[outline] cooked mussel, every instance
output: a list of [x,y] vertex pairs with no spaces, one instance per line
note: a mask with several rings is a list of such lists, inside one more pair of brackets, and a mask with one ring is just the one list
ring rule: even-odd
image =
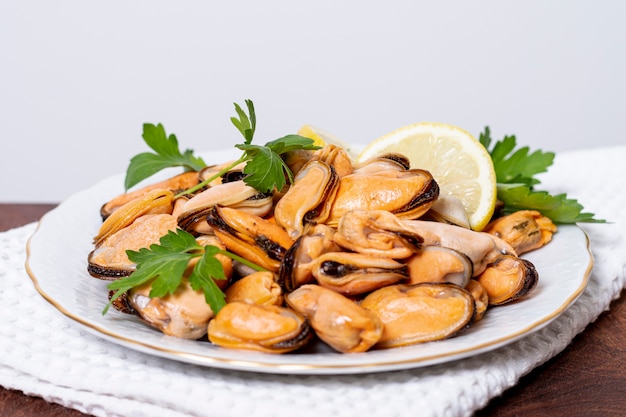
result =
[[111,280],[130,275],[135,269],[135,263],[130,261],[125,250],[132,250],[136,251],[142,248],[146,248],[153,244],[158,244],[161,237],[172,231],[176,230],[177,226],[176,219],[168,214],[147,214],[139,217],[131,224],[106,237],[88,256],[88,271],[91,276],[102,279]]
[[340,352],[364,352],[371,348],[381,337],[383,330],[382,322],[375,314],[361,307],[354,301],[332,290],[313,284],[308,284],[300,287],[286,296],[286,300],[289,306],[307,318],[318,337],[334,349]]
[[488,308],[489,304],[489,297],[485,289],[479,282],[474,279],[470,279],[468,283],[465,288],[468,290],[474,299],[476,308],[474,316],[472,320],[474,322],[481,320],[484,316]]
[[405,155],[397,153],[386,153],[372,158],[359,164],[354,167],[354,172],[360,174],[367,174],[389,170],[406,171],[410,169],[410,160]]
[[408,267],[404,264],[389,258],[376,257],[352,252],[329,252],[320,256],[314,263],[312,270],[313,275],[319,285],[333,290],[345,295],[354,295],[363,294],[375,290],[384,286],[394,284],[408,277]]
[[129,291],[127,298],[131,306],[144,321],[168,335],[186,339],[198,339],[206,335],[208,322],[213,316],[213,312],[206,302],[203,291],[193,289],[187,280],[183,280],[174,293],[161,297],[150,297],[151,283],[144,284]]
[[179,211],[178,222],[181,228],[189,232],[206,233],[211,233],[211,228],[206,223],[206,217],[216,205],[234,208],[259,216],[264,216],[270,212],[273,205],[272,194],[259,193],[256,189],[246,184],[242,179],[237,181],[225,182],[209,188],[194,196],[183,204]]
[[293,244],[286,252],[280,266],[278,274],[278,283],[286,292],[290,292],[300,286],[314,281],[312,270],[315,260],[325,253],[339,251],[342,249],[334,242],[335,229],[322,224],[318,224],[307,228],[305,233],[296,239]]
[[476,279],[484,288],[488,295],[490,305],[502,305],[516,300],[530,293],[536,286],[538,282],[538,274],[533,264],[528,260],[509,255],[501,255],[492,263]]
[[403,220],[403,224],[408,228],[421,236],[424,240],[424,246],[442,246],[454,249],[468,256],[472,263],[474,277],[479,275],[486,267],[498,257],[503,254],[507,254],[516,255],[515,251],[508,243],[494,235],[483,232],[479,232],[449,224],[434,221],[416,220]]
[[94,245],[97,247],[108,237],[131,224],[139,217],[149,214],[171,214],[173,207],[174,195],[170,190],[156,189],[143,194],[139,197],[132,200],[116,210],[104,221],[99,230],[97,235],[93,238]]
[[339,182],[339,178],[334,168],[323,160],[312,159],[303,166],[295,177],[293,183],[276,204],[274,210],[274,217],[277,224],[284,228],[292,239],[297,239],[304,231],[306,225],[324,223],[329,215],[331,205],[335,196]]
[[383,333],[376,347],[381,348],[390,348],[443,339],[450,337],[465,327],[470,321],[474,315],[475,305],[474,299],[468,291],[454,284],[446,283],[420,283],[411,285],[398,284],[382,288],[366,296],[361,303],[362,307],[375,313],[382,320],[384,328]]
[[340,178],[353,173],[353,167],[349,154],[342,148],[335,145],[329,144],[318,150],[313,155],[313,159],[321,160],[334,168],[335,171],[339,178]]
[[282,260],[287,250],[294,243],[286,231],[271,221],[244,211],[228,207],[215,206],[207,215],[206,220],[215,234],[223,243],[229,251],[233,252],[264,268],[273,272],[278,272]]
[[238,349],[254,350],[269,353],[286,353],[300,348],[307,344],[313,336],[309,323],[302,315],[288,308],[272,305],[262,305],[236,301],[225,305],[208,325],[208,338],[214,344],[224,347]]
[[437,183],[428,171],[415,169],[405,171],[389,170],[365,174],[361,173],[354,173],[341,178],[338,190],[333,203],[331,211],[326,223],[335,227],[340,218],[348,212],[356,209],[367,210],[386,210],[402,218],[415,219],[427,212],[434,201],[438,198],[439,188]]
[[247,275],[232,283],[225,291],[226,301],[228,303],[236,301],[241,301],[249,303],[258,304],[281,305],[283,301],[283,294],[281,288],[277,283],[275,279],[275,275],[271,272],[267,271],[259,271]]
[[416,233],[403,225],[399,218],[391,213],[381,210],[351,210],[341,217],[337,226],[337,231],[333,238],[337,244],[348,250],[374,256],[387,257],[394,259],[402,259],[410,257],[420,249],[423,239]]
[[141,197],[154,190],[168,190],[174,194],[178,193],[191,188],[195,186],[199,183],[198,172],[194,171],[188,171],[172,177],[146,186],[132,191],[121,194],[110,200],[101,207],[100,213],[103,220],[105,220],[116,210],[127,203],[133,200]]
[[498,218],[489,223],[483,231],[492,234],[502,239],[510,244],[515,250],[518,255],[540,248],[552,240],[552,236],[557,230],[557,226],[547,217],[535,210],[522,210]]
[[460,286],[465,287],[473,275],[473,269],[471,260],[465,254],[453,249],[441,246],[426,246],[405,261],[408,267],[409,273],[409,283],[430,282],[449,282]]

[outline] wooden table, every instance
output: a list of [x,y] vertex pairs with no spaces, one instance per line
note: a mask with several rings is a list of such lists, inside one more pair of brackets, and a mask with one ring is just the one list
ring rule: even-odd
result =
[[[517,385],[489,403],[486,408],[475,414],[479,417],[492,416],[564,416],[569,417],[586,416],[626,416],[626,297],[622,296],[619,300],[612,303],[610,311],[604,313],[581,334],[561,353],[520,380]],[[49,403],[40,398],[25,395],[20,392],[0,388],[0,417],[53,417],[76,417],[85,415],[80,412]],[[54,204],[0,204],[0,232],[38,220],[44,213],[54,208]]]

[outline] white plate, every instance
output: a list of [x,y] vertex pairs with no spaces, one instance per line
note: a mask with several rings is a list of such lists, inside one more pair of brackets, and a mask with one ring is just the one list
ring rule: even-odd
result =
[[[562,313],[577,299],[586,287],[593,263],[587,236],[578,226],[560,226],[551,243],[542,249],[523,255],[536,266],[540,276],[538,285],[532,294],[520,302],[489,309],[484,319],[452,338],[446,340],[387,350],[379,350],[356,354],[340,354],[322,346],[299,353],[276,355],[219,348],[207,342],[184,340],[166,336],[141,322],[133,316],[122,314],[112,309],[104,317],[101,313],[107,301],[106,282],[91,277],[87,272],[87,255],[92,249],[92,239],[101,225],[99,210],[102,203],[123,192],[123,175],[117,175],[72,196],[42,218],[36,231],[28,241],[27,270],[39,293],[61,312],[82,325],[91,332],[122,346],[171,359],[200,365],[227,369],[273,373],[330,374],[375,372],[420,367],[460,359],[488,351],[510,343],[543,327]],[[221,162],[236,156],[231,150],[211,153],[207,161]]]

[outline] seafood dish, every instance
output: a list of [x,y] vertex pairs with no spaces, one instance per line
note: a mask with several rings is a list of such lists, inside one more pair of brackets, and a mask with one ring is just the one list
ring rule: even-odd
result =
[[283,158],[293,173],[293,179],[282,188],[263,193],[245,183],[243,167],[236,167],[191,194],[180,194],[212,177],[231,161],[174,176],[103,202],[100,212],[103,220],[88,257],[88,273],[93,278],[114,282],[131,276],[138,268],[128,253],[157,245],[165,235],[179,233],[189,234],[201,248],[214,248],[222,277],[203,277],[212,280],[224,296],[224,304],[218,309],[208,303],[205,294],[190,280],[197,257],[184,268],[182,281],[172,293],[158,297],[151,296],[153,280],[116,295],[109,293],[113,309],[132,315],[170,337],[207,341],[223,348],[283,354],[300,350],[316,339],[336,351],[347,354],[375,349],[388,349],[455,337],[480,320],[493,309],[520,302],[538,285],[539,271],[522,255],[548,244],[558,227],[548,218],[531,209],[495,217],[482,231],[471,230],[457,213],[446,213],[436,202],[441,199],[439,186],[429,171],[410,167],[405,155],[388,153],[358,164],[339,146],[327,145],[320,149],[287,153]]

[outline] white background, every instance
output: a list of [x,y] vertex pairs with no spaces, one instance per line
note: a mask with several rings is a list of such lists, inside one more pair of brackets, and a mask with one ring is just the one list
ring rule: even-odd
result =
[[253,99],[258,113],[257,141],[262,143],[295,131],[306,122],[316,125],[349,142],[368,142],[396,128],[419,121],[437,121],[455,124],[477,135],[489,124],[495,139],[514,133],[520,144],[557,152],[626,143],[626,1],[360,1],[318,0],[311,2],[277,1],[87,1],[0,1],[0,202],[58,202],[108,176],[125,171],[131,157],[148,149],[141,138],[142,123],[163,123],[168,133],[175,133],[182,149],[204,150],[230,148],[241,138],[230,122],[234,103]]

